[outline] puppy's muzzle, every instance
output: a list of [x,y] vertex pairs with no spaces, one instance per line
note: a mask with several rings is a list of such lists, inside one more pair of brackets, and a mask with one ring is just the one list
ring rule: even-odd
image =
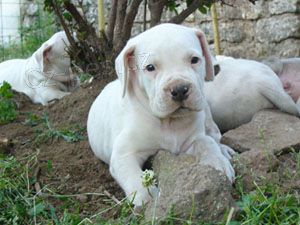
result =
[[173,100],[177,102],[181,102],[187,99],[189,95],[189,93],[190,85],[186,84],[179,84],[181,85],[177,85],[170,90],[171,95]]

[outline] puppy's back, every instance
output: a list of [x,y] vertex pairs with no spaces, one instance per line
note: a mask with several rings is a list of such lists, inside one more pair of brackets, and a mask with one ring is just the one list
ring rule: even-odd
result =
[[12,88],[17,91],[21,91],[20,88],[21,81],[23,78],[21,75],[23,70],[26,63],[26,59],[12,59],[10,60],[5,61],[1,63],[0,64],[0,85],[5,81],[11,84]]

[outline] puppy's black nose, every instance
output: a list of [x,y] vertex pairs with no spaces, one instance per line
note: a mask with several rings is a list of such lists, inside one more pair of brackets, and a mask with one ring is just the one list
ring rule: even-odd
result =
[[188,97],[189,85],[178,85],[174,87],[171,91],[172,99],[175,101],[182,101],[187,99]]

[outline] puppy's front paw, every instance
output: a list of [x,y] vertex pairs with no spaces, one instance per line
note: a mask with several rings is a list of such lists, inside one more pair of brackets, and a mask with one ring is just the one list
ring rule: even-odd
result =
[[159,192],[159,190],[156,186],[152,186],[147,189],[148,188],[143,188],[134,192],[128,196],[129,200],[132,201],[135,206],[141,206],[147,203],[158,196]]
[[221,151],[224,156],[228,159],[231,160],[232,158],[236,153],[233,149],[226,145],[222,144],[220,144]]

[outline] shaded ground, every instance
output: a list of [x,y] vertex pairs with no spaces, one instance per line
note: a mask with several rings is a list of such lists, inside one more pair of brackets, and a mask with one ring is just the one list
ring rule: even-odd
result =
[[[122,199],[124,195],[122,191],[110,175],[107,166],[94,156],[88,144],[86,130],[86,122],[89,109],[92,103],[107,82],[114,78],[114,75],[104,79],[96,79],[93,83],[82,88],[70,95],[46,107],[39,105],[32,104],[26,96],[15,93],[15,100],[19,108],[19,115],[15,122],[0,126],[0,138],[7,138],[12,143],[12,147],[9,152],[14,155],[19,159],[29,156],[37,155],[37,163],[34,171],[30,171],[42,188],[46,187],[60,194],[97,193],[101,193],[107,191],[118,199]],[[33,127],[23,124],[28,117],[28,112],[42,117],[47,112],[51,126],[57,129],[71,129],[75,127],[83,128],[82,134],[85,139],[74,143],[69,143],[62,139],[55,139],[37,144],[35,140],[37,136],[44,128],[42,124]],[[111,206],[111,202],[105,202],[109,197],[91,195],[78,199],[84,203],[81,207],[82,213],[93,214]]]

